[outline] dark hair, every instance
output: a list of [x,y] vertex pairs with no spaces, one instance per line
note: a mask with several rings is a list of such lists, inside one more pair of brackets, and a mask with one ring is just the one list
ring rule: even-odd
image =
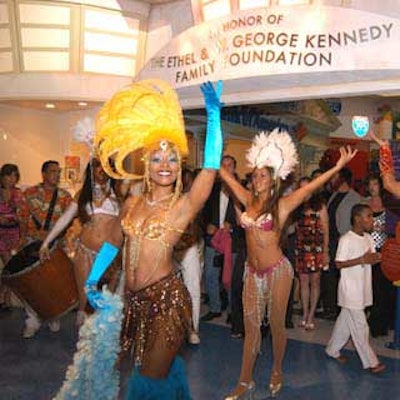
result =
[[273,180],[273,176],[274,170],[270,167],[263,167],[268,170],[273,184],[271,196],[268,199],[263,205],[260,212],[257,216],[257,218],[264,214],[271,213],[273,221],[275,227],[279,227],[279,200],[281,196],[282,192],[281,181],[279,177]]
[[183,186],[182,190],[183,192],[187,192],[190,188],[191,187],[187,185],[187,179],[185,178],[189,178],[191,181],[190,186],[195,178],[195,173],[190,169],[186,167],[182,169],[182,182]]
[[4,164],[1,168],[0,174],[1,178],[5,176],[9,176],[15,173],[17,178],[17,182],[19,181],[20,177],[20,173],[17,165],[8,163],[6,164]]
[[366,210],[371,209],[371,207],[366,204],[359,203],[355,205],[354,205],[351,210],[351,225],[353,225],[355,220],[356,215],[357,216],[359,216]]
[[196,168],[195,170],[194,168],[193,175],[194,173],[194,178],[196,178],[199,173],[200,173],[202,169],[200,168]]
[[50,166],[50,165],[54,165],[54,164],[58,166],[59,166],[59,162],[54,160],[49,160],[45,161],[42,165],[41,170],[42,173],[48,172],[47,171]]
[[[312,211],[316,212],[321,210],[323,205],[326,203],[325,199],[320,191],[315,191],[308,200],[301,204],[293,213],[293,217],[296,221],[300,219],[304,211],[307,210],[311,209]],[[313,180],[312,179],[306,176],[305,176],[299,179],[299,186],[301,182],[310,182]]]
[[352,171],[348,168],[344,167],[339,172],[339,177],[345,182],[349,185],[351,185],[352,181],[353,175]]
[[299,187],[302,182],[307,182],[307,183],[311,182],[311,178],[307,176],[305,176],[301,177],[298,181],[298,185]]
[[319,174],[323,174],[324,171],[320,168],[318,168],[314,170],[311,173],[311,179],[315,179],[315,176]]
[[375,180],[378,181],[380,188],[380,194],[382,194],[383,189],[383,185],[382,180],[379,173],[370,173],[365,179],[365,187],[366,191],[370,194],[368,191],[368,186],[370,183],[370,182]]
[[[93,170],[96,166],[100,165],[100,160],[94,158],[89,161],[85,170],[84,178],[84,182],[78,197],[78,217],[81,223],[85,223],[89,221],[90,217],[87,212],[86,205],[89,204],[92,208],[93,196]],[[115,185],[115,180],[110,178],[109,177],[111,187],[114,191]]]
[[224,155],[222,158],[222,160],[227,159],[229,159],[233,161],[234,167],[236,170],[237,163],[236,159],[233,156],[229,155]]

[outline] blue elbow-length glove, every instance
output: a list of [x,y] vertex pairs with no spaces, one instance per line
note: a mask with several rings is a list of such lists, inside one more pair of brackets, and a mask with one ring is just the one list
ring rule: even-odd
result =
[[104,273],[111,264],[115,258],[119,251],[119,249],[113,245],[108,242],[105,242],[100,249],[94,261],[92,268],[88,277],[85,283],[85,291],[89,302],[94,309],[101,309],[107,307],[101,292],[97,290],[97,285],[100,279]]
[[203,168],[210,169],[218,169],[220,168],[223,143],[221,124],[220,111],[224,104],[220,100],[222,89],[222,81],[218,81],[215,89],[211,82],[206,82],[200,86],[205,102],[205,106],[207,113],[207,124]]

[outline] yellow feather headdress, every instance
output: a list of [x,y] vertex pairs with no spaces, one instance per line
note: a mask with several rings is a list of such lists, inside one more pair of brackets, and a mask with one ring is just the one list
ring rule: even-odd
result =
[[[182,112],[178,97],[174,89],[164,81],[155,79],[136,82],[116,93],[102,108],[96,117],[96,131],[94,139],[94,145],[103,167],[107,174],[117,179],[137,179],[143,176],[139,174],[128,172],[124,163],[128,156],[136,152],[143,153],[153,148],[161,141],[166,141],[172,143],[182,158],[188,155],[188,147]],[[114,168],[110,164],[110,160],[114,160]]]

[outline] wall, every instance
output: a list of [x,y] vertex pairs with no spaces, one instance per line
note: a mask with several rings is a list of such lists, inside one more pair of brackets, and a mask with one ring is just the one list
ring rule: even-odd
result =
[[389,97],[380,97],[376,96],[376,98],[368,97],[342,98],[342,110],[339,116],[342,126],[337,129],[331,136],[336,137],[355,138],[351,128],[351,120],[354,115],[365,115],[369,117],[371,128],[380,136],[387,139],[391,138],[391,131],[392,127],[390,123],[379,122],[381,123],[375,125],[374,121],[382,116],[378,109],[385,105],[389,105],[392,109],[394,111],[400,112],[400,101],[396,99],[392,99]]
[[[17,163],[21,171],[21,183],[30,185],[39,182],[41,178],[40,169],[42,162],[48,159],[57,159],[64,167],[64,156],[69,154],[81,156],[81,174],[84,170],[88,159],[88,152],[73,141],[73,128],[79,120],[87,116],[94,118],[99,109],[69,112],[40,111],[0,105],[0,165],[7,162]],[[400,101],[380,97],[372,98],[359,97],[342,99],[342,109],[339,116],[342,126],[330,136],[354,139],[355,137],[351,130],[351,116],[356,115],[368,115],[372,124],[374,118],[379,117],[378,108],[386,104],[391,105],[394,111],[400,112]],[[302,144],[307,146],[299,151],[307,161],[302,163],[302,172],[307,173],[310,168],[314,169],[323,151],[326,147],[326,138],[322,136],[311,135],[305,137]],[[250,145],[250,140],[242,140],[232,139],[227,141],[224,153],[233,155],[238,160],[238,171],[241,177],[248,171],[245,158],[245,152]],[[204,126],[200,126],[196,129],[192,129],[195,134],[203,135]],[[198,160],[202,160],[202,144],[198,150]],[[373,125],[374,130],[379,132],[379,126]],[[4,132],[8,135],[5,140],[3,136]]]
[[251,143],[249,141],[243,140],[231,139],[233,140],[228,140],[224,149],[224,154],[233,156],[237,162],[237,166],[236,170],[240,178],[244,178],[246,173],[250,172],[251,168],[248,167],[246,158],[245,157],[246,152],[249,148]]
[[[61,113],[46,111],[41,111],[0,105],[0,129],[3,133],[0,137],[0,166],[4,163],[14,163],[18,165],[21,173],[21,186],[36,184],[41,181],[41,165],[45,160],[52,159],[59,161],[62,167],[64,166],[64,156],[70,154],[72,139],[72,129],[76,122],[85,115],[95,115],[95,110],[86,112]],[[82,160],[82,164],[86,164],[86,160]]]
[[[149,15],[148,24],[148,33],[146,53],[146,61],[152,57],[174,37],[193,26],[193,18],[190,0],[181,0],[159,5],[152,5]],[[342,7],[357,9],[394,17],[400,17],[400,4],[399,0],[383,0],[379,1],[375,0],[312,0],[312,7],[321,5],[326,6],[334,6],[339,7],[344,4]]]
[[193,26],[193,21],[191,5],[190,1],[186,0],[182,0],[165,4],[151,6],[150,12],[148,16],[148,25],[146,45],[146,51],[145,60],[147,61],[152,57],[174,37]]

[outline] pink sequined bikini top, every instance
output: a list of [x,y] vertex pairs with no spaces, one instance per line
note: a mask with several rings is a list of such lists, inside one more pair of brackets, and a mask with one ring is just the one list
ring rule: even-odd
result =
[[241,225],[244,229],[251,228],[253,227],[258,228],[264,231],[269,231],[273,230],[273,221],[271,213],[266,215],[264,214],[260,216],[255,220],[251,217],[249,217],[247,213],[243,212],[241,215],[240,220]]

